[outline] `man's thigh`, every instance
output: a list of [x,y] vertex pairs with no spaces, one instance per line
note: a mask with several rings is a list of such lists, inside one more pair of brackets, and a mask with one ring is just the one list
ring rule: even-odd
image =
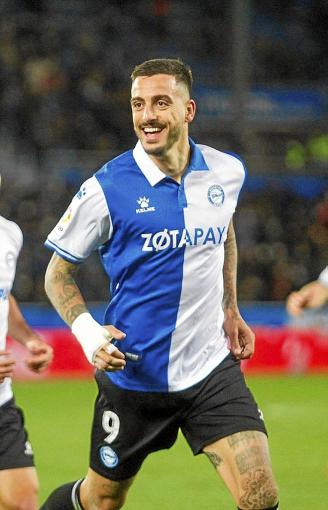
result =
[[266,433],[263,417],[253,396],[246,384],[238,362],[230,354],[204,381],[193,390],[192,403],[180,426],[194,454],[201,453],[205,446],[225,437],[229,436],[238,432],[251,430]]
[[243,508],[270,508],[277,500],[277,487],[273,476],[267,437],[264,433],[257,431],[242,431],[226,437],[204,447],[204,452],[212,463],[232,494],[236,502]]
[[113,481],[119,481],[131,478],[136,475],[148,454],[158,450],[169,448],[174,444],[178,433],[179,424],[178,420],[179,408],[172,400],[169,394],[137,392],[123,389],[116,386],[110,381],[105,373],[98,371],[96,378],[98,383],[99,391],[95,406],[91,440],[90,463],[90,468],[99,475]]

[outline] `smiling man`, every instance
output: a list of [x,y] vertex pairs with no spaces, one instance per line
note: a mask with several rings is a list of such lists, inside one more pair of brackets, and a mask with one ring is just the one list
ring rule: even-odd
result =
[[195,116],[196,106],[194,101],[190,98],[191,86],[191,75],[187,73],[180,79],[174,75],[170,75],[161,73],[149,76],[137,76],[138,71],[134,71],[131,95],[131,103],[134,127],[137,136],[141,142],[145,151],[162,171],[179,181],[189,159],[188,126]]
[[[97,369],[96,375],[99,391],[94,413],[89,470],[85,478],[56,489],[42,506],[42,510],[116,510],[123,506],[129,489],[145,458],[152,452],[173,446],[180,429],[194,454],[205,453],[230,491],[240,510],[278,510],[276,483],[273,478],[265,426],[261,414],[240,370],[240,360],[251,357],[254,351],[254,335],[239,313],[236,292],[237,251],[232,219],[245,175],[243,164],[235,157],[204,145],[195,144],[189,137],[189,124],[194,120],[196,105],[191,97],[192,77],[190,69],[177,59],[154,59],[137,66],[132,73],[131,105],[134,128],[139,141],[134,148],[111,161],[84,183],[65,214],[47,238],[46,245],[55,252],[46,271],[46,291],[55,308],[71,328],[89,360]],[[92,318],[74,279],[77,268],[95,249],[99,250],[104,268],[110,280],[111,299],[102,326]]]

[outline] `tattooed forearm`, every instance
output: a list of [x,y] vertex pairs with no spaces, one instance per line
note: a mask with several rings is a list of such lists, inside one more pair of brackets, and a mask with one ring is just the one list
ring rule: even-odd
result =
[[45,287],[47,295],[55,308],[64,321],[69,325],[71,325],[76,317],[87,310],[86,305],[79,289],[74,280],[74,276],[77,271],[77,266],[61,259],[58,255],[54,254],[50,262],[46,273],[45,282]]
[[225,255],[224,265],[223,269],[224,287],[223,308],[233,308],[237,306],[236,286],[237,270],[237,248],[234,229],[233,224],[231,220],[228,230],[227,238],[224,245]]
[[219,467],[223,461],[223,459],[217,454],[213,452],[208,451],[204,451],[204,452],[207,456],[213,465],[216,470]]

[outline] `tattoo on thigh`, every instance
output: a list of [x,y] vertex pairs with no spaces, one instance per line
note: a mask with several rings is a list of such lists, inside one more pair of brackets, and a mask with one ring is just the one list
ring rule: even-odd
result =
[[240,500],[240,506],[245,509],[260,508],[265,508],[272,507],[273,503],[277,498],[277,491],[275,483],[270,473],[264,469],[258,469],[248,473],[246,477],[242,481],[242,489],[243,493]]
[[255,439],[259,433],[260,432],[254,431],[241,431],[243,432],[236,433],[232,435],[227,438],[229,446],[233,449],[237,448],[241,445],[248,445],[251,441]]
[[243,474],[248,471],[252,469],[257,468],[266,464],[267,464],[267,458],[263,455],[263,451],[261,447],[257,446],[253,446],[249,448],[236,455],[235,459],[240,474]]
[[222,464],[223,460],[219,455],[213,452],[207,451],[203,452],[205,453],[215,468],[216,469]]

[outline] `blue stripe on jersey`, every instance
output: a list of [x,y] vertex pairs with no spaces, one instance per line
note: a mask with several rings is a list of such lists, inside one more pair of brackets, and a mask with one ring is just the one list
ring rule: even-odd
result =
[[48,239],[47,239],[44,244],[45,246],[53,251],[57,252],[61,257],[67,261],[75,264],[79,264],[83,262],[85,260],[84,259],[74,256],[65,250],[64,250],[54,243]]
[[201,151],[197,146],[193,140],[189,137],[189,141],[191,149],[191,156],[189,165],[186,171],[183,176],[185,178],[187,173],[188,173],[193,170],[199,171],[204,170],[209,170],[208,166]]
[[[120,350],[140,355],[139,362],[128,361],[124,371],[107,375],[119,386],[129,389],[155,391],[168,391],[168,370],[171,336],[175,328],[181,292],[185,243],[179,249],[164,249],[168,242],[178,245],[178,232],[182,232],[184,228],[183,210],[179,204],[179,184],[166,177],[154,186],[150,184],[136,164],[131,150],[104,166],[96,175],[107,201],[113,226],[113,236],[100,250],[104,267],[111,281],[112,298],[105,315],[105,324],[113,324],[126,333],[126,337],[119,345]],[[147,242],[152,237],[152,245]]]
[[184,208],[188,206],[186,198],[184,184],[187,176],[192,170],[200,171],[205,170],[209,170],[208,166],[206,163],[202,153],[191,138],[189,138],[189,141],[191,149],[191,154],[190,163],[188,167],[182,176],[181,183],[179,187],[179,203],[180,207]]

